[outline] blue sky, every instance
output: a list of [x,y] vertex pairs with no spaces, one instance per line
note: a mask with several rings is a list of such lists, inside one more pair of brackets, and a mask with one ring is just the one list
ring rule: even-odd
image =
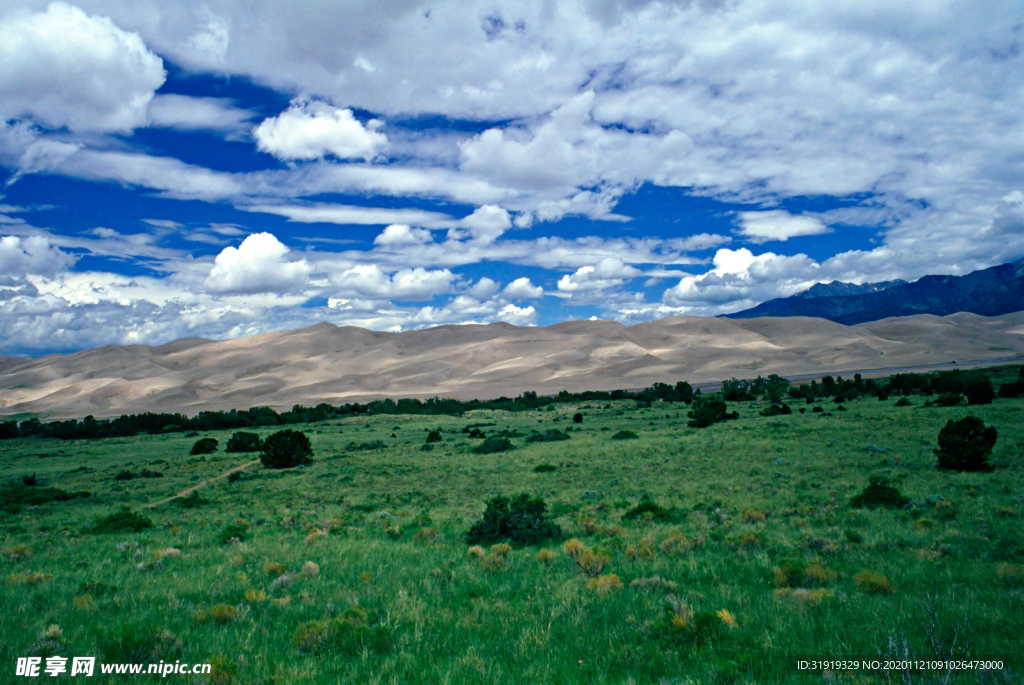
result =
[[663,316],[725,314],[835,279],[861,282],[966,272],[1024,256],[1024,8],[1017,2],[699,2],[604,1],[543,3],[396,0],[387,3],[311,0],[285,5],[272,1],[82,0],[76,3],[10,0],[0,10],[0,355],[71,351],[101,344],[157,344],[184,337],[225,338],[324,322],[388,330],[498,321],[530,326],[593,317],[634,323]]

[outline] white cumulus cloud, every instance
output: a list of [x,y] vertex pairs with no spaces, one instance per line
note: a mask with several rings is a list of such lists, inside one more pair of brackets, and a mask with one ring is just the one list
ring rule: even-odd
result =
[[641,271],[631,266],[623,263],[620,259],[613,257],[607,257],[592,265],[586,265],[579,268],[573,273],[562,276],[556,285],[560,291],[569,292],[604,289],[621,285],[628,279],[640,275]]
[[387,137],[378,130],[383,123],[376,119],[368,121],[365,126],[355,117],[350,109],[338,108],[324,102],[307,99],[294,100],[288,109],[277,116],[266,119],[252,130],[260,150],[285,160],[311,160],[331,155],[343,159],[357,159],[369,160],[376,156],[387,143]]
[[508,211],[496,205],[485,204],[461,220],[459,226],[449,230],[448,235],[449,239],[460,239],[468,237],[481,244],[491,244],[513,225]]
[[735,249],[718,249],[713,259],[713,268],[703,274],[686,276],[663,293],[663,302],[668,305],[691,307],[690,313],[707,315],[730,312],[749,307],[768,299],[787,296],[807,288],[823,278],[821,265],[802,253],[790,256],[767,252],[757,255],[745,248]]
[[73,256],[54,247],[46,238],[34,236],[24,238],[17,236],[5,236],[0,239],[0,284],[8,284],[17,282],[26,275],[52,275],[69,267],[75,260]]
[[495,319],[516,325],[524,326],[533,325],[536,321],[537,314],[536,310],[533,306],[521,307],[511,304],[507,304],[498,311]]
[[535,286],[528,277],[520,277],[512,281],[506,286],[502,292],[505,297],[515,300],[531,299],[535,299],[543,296],[543,288],[539,286]]
[[404,224],[393,224],[386,227],[374,240],[375,244],[381,246],[403,246],[427,243],[433,241],[429,230],[414,228]]
[[399,270],[389,275],[378,264],[358,264],[329,277],[337,292],[345,298],[364,298],[372,300],[396,299],[401,300],[428,300],[438,294],[449,292],[455,275],[447,269],[430,270],[419,267]]
[[77,7],[61,2],[53,2],[42,12],[16,11],[0,19],[0,115],[4,118],[27,117],[48,127],[87,131],[127,131],[146,123],[148,105],[165,78],[162,60],[148,49],[139,35],[121,29],[106,17],[89,15]]
[[303,259],[287,261],[289,249],[271,234],[266,232],[248,235],[237,248],[230,246],[221,251],[215,259],[214,265],[205,281],[206,288],[212,292],[231,293],[284,292],[298,289],[306,283],[312,267]]

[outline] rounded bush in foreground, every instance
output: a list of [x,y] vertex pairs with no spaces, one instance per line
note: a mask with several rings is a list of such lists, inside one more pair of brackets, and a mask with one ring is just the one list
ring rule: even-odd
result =
[[988,462],[988,458],[996,442],[998,435],[996,428],[985,425],[981,419],[973,416],[968,416],[957,421],[950,419],[940,431],[938,437],[938,447],[935,451],[938,458],[938,468],[948,470],[971,471],[991,471],[993,467]]

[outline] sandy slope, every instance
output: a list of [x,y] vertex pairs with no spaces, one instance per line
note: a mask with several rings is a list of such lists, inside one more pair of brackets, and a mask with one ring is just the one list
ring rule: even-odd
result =
[[53,415],[106,415],[147,410],[194,412],[198,410],[354,401],[384,396],[446,396],[486,398],[535,391],[631,388],[683,379],[699,382],[772,373],[791,375],[1024,355],[1024,311],[998,317],[957,314],[945,317],[920,315],[847,326],[820,319],[798,317],[747,319],[676,317],[631,326],[605,321],[572,321],[545,327],[518,327],[503,323],[477,326],[445,326],[403,333],[382,333],[328,324],[225,341],[187,339],[160,346],[106,346],[68,355],[51,355],[35,359],[0,358],[0,412],[38,411]]

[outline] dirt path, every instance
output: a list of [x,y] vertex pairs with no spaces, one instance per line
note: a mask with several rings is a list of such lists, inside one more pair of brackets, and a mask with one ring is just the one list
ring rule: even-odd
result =
[[218,475],[199,482],[180,491],[175,494],[147,504],[144,508],[153,508],[177,498],[187,496],[193,492],[214,482],[225,478],[236,472],[244,470],[260,462],[259,458],[230,468]]

